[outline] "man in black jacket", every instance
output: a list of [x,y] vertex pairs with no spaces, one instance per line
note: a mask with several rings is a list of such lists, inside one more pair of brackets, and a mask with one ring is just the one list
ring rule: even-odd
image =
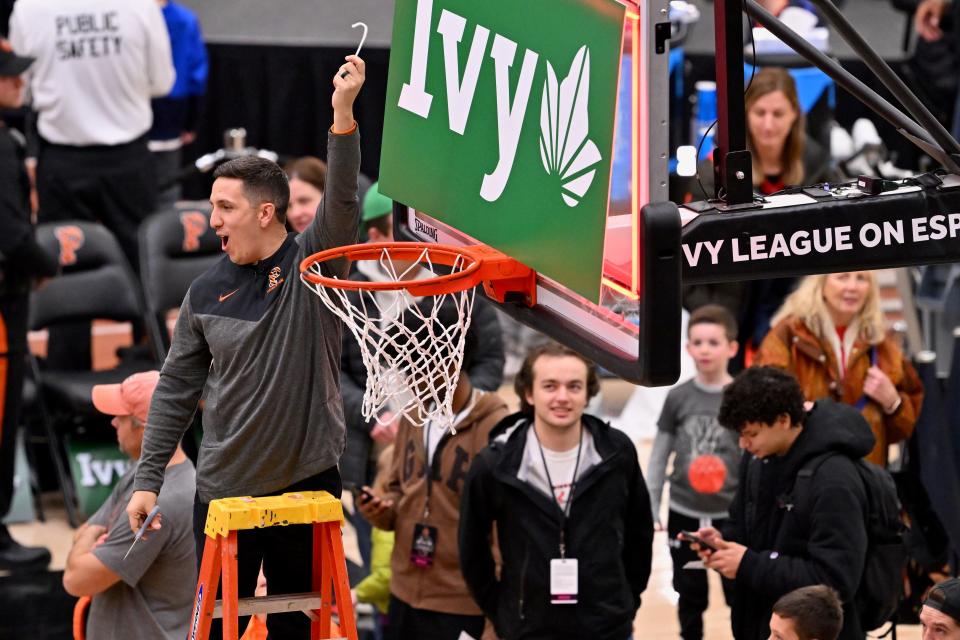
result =
[[[56,261],[41,250],[35,241],[30,217],[29,198],[30,189],[24,161],[24,138],[20,133],[10,129],[0,119],[0,522],[6,516],[11,505],[13,493],[14,457],[27,349],[27,319],[32,278],[54,276],[57,270]],[[6,40],[0,39],[0,109],[18,108],[22,105],[23,83],[21,75],[34,60],[15,55]],[[11,537],[6,527],[0,524],[0,570],[46,568],[51,554],[44,548],[22,546]]]
[[[818,401],[806,412],[802,392],[794,376],[773,367],[756,367],[745,370],[725,389],[718,420],[724,427],[737,430],[745,453],[740,466],[738,489],[723,534],[711,527],[700,529],[696,535],[718,550],[698,549],[706,565],[734,582],[731,626],[736,640],[767,639],[772,606],[779,597],[801,586],[824,584],[836,589],[843,602],[843,639],[864,638],[852,601],[862,577],[868,541],[866,527],[867,495],[854,461],[871,452],[875,439],[868,425],[855,408],[828,400]],[[806,474],[812,460],[833,452],[815,467],[801,498],[795,487],[801,470]]]
[[[462,573],[475,599],[504,640],[590,637],[599,640],[624,640],[632,635],[633,621],[650,574],[653,532],[649,498],[632,441],[627,436],[583,411],[599,387],[595,368],[578,354],[561,345],[549,344],[531,350],[515,380],[515,388],[521,400],[521,413],[506,417],[492,432],[493,443],[476,457],[468,474],[461,504],[459,543]],[[491,536],[494,523],[502,561],[498,580],[491,545]]]

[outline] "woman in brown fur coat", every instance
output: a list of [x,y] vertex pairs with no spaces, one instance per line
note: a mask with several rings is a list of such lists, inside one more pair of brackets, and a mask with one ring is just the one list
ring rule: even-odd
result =
[[887,336],[884,318],[880,309],[879,289],[874,272],[858,271],[806,277],[784,303],[773,319],[773,327],[761,345],[754,364],[778,366],[796,375],[808,401],[827,398],[857,406],[877,437],[875,447],[866,459],[880,465],[886,465],[888,446],[908,438],[912,433],[923,400],[923,388],[915,370],[894,340]]

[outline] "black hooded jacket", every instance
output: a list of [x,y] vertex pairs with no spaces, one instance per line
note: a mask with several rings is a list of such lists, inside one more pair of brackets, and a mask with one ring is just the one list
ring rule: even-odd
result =
[[[773,604],[778,598],[799,587],[824,583],[836,589],[844,603],[844,625],[840,639],[864,638],[852,604],[863,570],[867,545],[865,521],[867,510],[866,491],[854,462],[873,450],[874,437],[868,425],[855,408],[828,400],[820,400],[807,415],[802,430],[785,456],[760,459],[744,454],[739,473],[740,481],[723,538],[745,545],[748,549],[741,562],[734,582],[735,594],[732,610],[732,627],[736,640],[759,640],[769,637],[769,620]],[[810,479],[805,499],[794,501],[794,482],[806,463],[826,452],[841,453],[826,459]]]
[[[531,421],[519,413],[504,418],[491,433],[491,439],[517,425],[506,441],[496,440],[476,457],[469,472],[461,501],[459,542],[462,573],[476,601],[494,624],[499,636],[507,640],[590,638],[594,640],[623,640],[632,634],[633,621],[651,571],[653,526],[648,493],[633,444],[627,436],[592,416],[583,415],[583,423],[592,436],[601,461],[585,472],[575,485],[566,531],[567,557],[578,559],[579,596],[576,605],[550,604],[550,560],[557,557],[562,510],[553,499],[517,478]],[[502,560],[500,580],[496,579],[489,533],[494,522]]]

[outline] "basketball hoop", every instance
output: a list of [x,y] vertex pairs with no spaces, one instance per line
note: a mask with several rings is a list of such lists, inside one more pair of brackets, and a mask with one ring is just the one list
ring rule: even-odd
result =
[[[307,257],[300,263],[301,279],[346,326],[357,341],[368,374],[361,412],[365,419],[386,423],[381,417],[387,412],[403,416],[417,427],[432,422],[450,429],[453,421],[452,401],[462,368],[466,335],[470,325],[476,285],[483,284],[487,295],[501,302],[514,301],[535,304],[535,272],[513,259],[485,245],[465,247],[409,242],[364,243],[334,248]],[[326,263],[339,259],[374,262],[380,279],[373,281],[342,279],[330,275]],[[435,275],[437,266],[448,268],[449,274]]]

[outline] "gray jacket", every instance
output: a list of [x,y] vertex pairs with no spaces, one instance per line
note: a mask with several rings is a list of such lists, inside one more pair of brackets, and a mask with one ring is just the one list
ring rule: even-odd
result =
[[[197,491],[204,503],[217,498],[271,493],[336,465],[345,447],[345,432],[340,386],[341,323],[299,279],[299,264],[304,257],[325,249],[357,242],[358,221],[357,180],[360,158],[358,132],[349,135],[329,135],[327,187],[315,220],[300,236],[290,235],[274,255],[253,265],[236,265],[225,256],[193,283],[182,305],[171,346],[153,397],[134,489],[159,492],[165,466],[195,412],[205,386],[204,427],[197,468]],[[330,275],[347,276],[347,261],[329,262]]]

